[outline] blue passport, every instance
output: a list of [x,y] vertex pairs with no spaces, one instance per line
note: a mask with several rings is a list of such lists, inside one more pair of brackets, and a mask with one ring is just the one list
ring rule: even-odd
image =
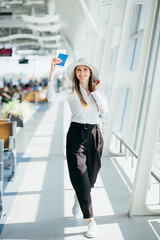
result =
[[60,53],[59,54],[57,58],[59,58],[63,61],[59,64],[56,65],[64,66],[67,59],[69,55]]

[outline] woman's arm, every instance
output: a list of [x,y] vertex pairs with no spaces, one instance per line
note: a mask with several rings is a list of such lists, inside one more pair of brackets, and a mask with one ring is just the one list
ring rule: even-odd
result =
[[47,97],[48,101],[52,102],[59,101],[63,101],[67,99],[68,95],[67,91],[63,91],[59,93],[55,93],[54,86],[54,81],[55,69],[55,65],[60,63],[62,60],[58,58],[54,58],[51,63],[51,68],[49,76],[49,79],[47,89]]
[[11,99],[11,97],[7,92],[3,92],[2,95],[6,97],[7,99]]
[[51,63],[51,67],[49,77],[49,82],[53,82],[54,78],[55,69],[55,65],[61,63],[62,61],[62,60],[58,58],[54,58]]

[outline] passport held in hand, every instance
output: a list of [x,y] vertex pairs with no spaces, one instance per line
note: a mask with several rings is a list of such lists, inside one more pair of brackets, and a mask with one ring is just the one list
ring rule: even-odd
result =
[[62,60],[63,61],[59,64],[56,64],[60,66],[64,66],[67,59],[69,55],[61,53],[59,53],[58,58]]

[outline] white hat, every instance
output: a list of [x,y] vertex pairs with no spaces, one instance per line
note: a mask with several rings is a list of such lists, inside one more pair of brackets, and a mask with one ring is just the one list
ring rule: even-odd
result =
[[90,64],[88,60],[84,58],[81,58],[77,61],[72,63],[67,67],[66,72],[69,79],[72,80],[73,75],[75,67],[79,66],[80,65],[84,65],[90,68],[92,72],[93,78],[93,80],[97,80],[98,78],[98,72],[96,68],[91,64]]

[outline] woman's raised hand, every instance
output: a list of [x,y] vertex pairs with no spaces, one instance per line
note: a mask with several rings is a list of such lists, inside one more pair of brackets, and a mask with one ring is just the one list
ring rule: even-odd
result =
[[49,76],[49,81],[52,82],[53,80],[55,69],[55,65],[61,63],[62,61],[62,60],[58,58],[54,58],[51,63],[51,68]]
[[96,80],[94,83],[93,87],[93,91],[97,90],[99,88],[100,84],[100,80]]
[[62,61],[62,60],[58,58],[54,58],[51,63],[51,72],[55,72],[55,65],[61,63]]

